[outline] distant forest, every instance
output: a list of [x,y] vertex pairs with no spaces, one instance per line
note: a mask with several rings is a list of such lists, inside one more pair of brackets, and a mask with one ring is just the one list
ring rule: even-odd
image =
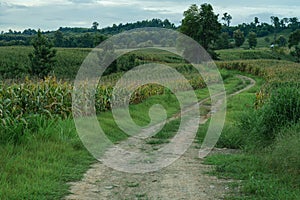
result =
[[[91,26],[91,28],[65,27],[61,27],[55,31],[42,31],[43,35],[44,35],[53,41],[53,45],[56,47],[74,47],[91,48],[96,46],[110,36],[126,31],[138,28],[151,27],[156,27],[172,29],[178,28],[168,20],[153,19],[151,20],[147,20],[139,21],[134,23],[118,24],[120,25],[113,24],[113,26],[100,29],[98,29],[99,23],[95,21]],[[0,46],[5,46],[22,45],[27,46],[31,45],[32,38],[37,35],[37,30],[31,29],[27,29],[23,31],[16,31],[10,30],[7,32],[1,32],[0,37]]]
[[[151,20],[144,20],[133,23],[119,24],[120,25],[113,24],[113,26],[100,29],[98,29],[100,23],[96,22],[91,24],[91,28],[83,28],[61,27],[55,31],[42,31],[42,34],[52,41],[54,47],[68,47],[93,48],[112,35],[137,28],[152,27],[168,28],[169,29],[180,30],[180,26],[176,26],[167,19],[163,20],[159,19],[153,19]],[[261,23],[256,16],[251,23],[243,23],[236,26],[231,26],[231,22],[232,18],[230,14],[224,13],[222,17],[218,20],[222,23],[221,35],[220,33],[219,39],[214,45],[214,49],[225,49],[234,47],[230,41],[234,39],[234,34],[239,32],[243,33],[243,37],[247,37],[250,33],[254,32],[257,37],[262,37],[267,36],[270,34],[275,34],[275,40],[276,38],[276,34],[286,30],[292,32],[300,28],[300,23],[297,17],[289,18],[281,18],[274,16],[270,17],[271,21],[271,24],[265,23]],[[37,34],[37,30],[31,29],[27,29],[23,31],[16,31],[10,30],[7,32],[1,32],[0,37],[0,46],[7,46],[20,45],[27,46],[31,45],[32,38]],[[267,43],[280,43],[280,41],[275,41],[273,38]],[[137,45],[132,42],[127,47],[134,47]],[[159,41],[169,46],[168,41]],[[151,40],[145,46],[151,46]]]

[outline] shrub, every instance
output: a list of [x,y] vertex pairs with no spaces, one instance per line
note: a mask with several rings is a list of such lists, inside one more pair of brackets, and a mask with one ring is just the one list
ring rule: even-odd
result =
[[300,153],[300,147],[299,149],[300,143],[300,123],[298,123],[290,127],[282,129],[278,135],[271,149],[270,156],[268,160],[268,162],[271,168],[277,171],[282,172],[286,172],[298,175],[300,170],[300,161],[299,157]]
[[269,98],[262,107],[257,110],[253,110],[242,116],[240,120],[240,129],[244,132],[246,140],[248,141],[248,145],[260,146],[264,146],[268,145],[272,143],[276,137],[276,133],[283,127],[287,127],[297,123],[300,121],[300,88],[298,84],[289,83],[289,84],[276,85],[278,87],[273,87]]
[[264,118],[264,122],[268,130],[273,132],[278,130],[279,128],[287,125],[294,124],[298,122],[300,118],[300,87],[296,84],[290,83],[275,89],[272,93],[269,101],[265,107]]
[[228,125],[226,126],[225,126],[221,135],[218,141],[217,146],[222,148],[239,149],[244,144],[243,137],[238,127],[232,125]]

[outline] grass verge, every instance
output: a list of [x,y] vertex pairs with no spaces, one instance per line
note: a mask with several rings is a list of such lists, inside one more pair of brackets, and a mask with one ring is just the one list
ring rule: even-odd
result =
[[[300,129],[300,123],[285,127],[281,127],[281,130],[276,132],[276,137],[272,143],[266,147],[260,147],[256,143],[256,148],[252,148],[250,152],[246,146],[253,145],[256,141],[249,141],[249,136],[250,132],[246,133],[241,130],[237,123],[249,108],[253,108],[255,99],[255,92],[259,89],[262,84],[263,80],[256,78],[257,84],[254,88],[228,99],[227,116],[224,130],[217,145],[218,147],[233,148],[241,148],[244,150],[242,154],[230,155],[215,154],[205,159],[205,164],[215,165],[215,170],[211,173],[221,178],[242,180],[232,183],[232,192],[225,199],[267,199],[273,200],[284,199],[291,200],[300,199],[300,179],[299,175],[300,165],[299,161]],[[200,142],[205,132],[206,124],[198,135]]]
[[58,199],[68,193],[68,187],[67,182],[79,180],[94,160],[81,144],[76,132],[75,127],[72,120],[59,121],[54,124],[47,127],[42,127],[37,133],[28,133],[22,138],[22,142],[16,145],[12,144],[0,144],[0,159],[1,163],[0,168],[0,199],[7,200],[16,199]]

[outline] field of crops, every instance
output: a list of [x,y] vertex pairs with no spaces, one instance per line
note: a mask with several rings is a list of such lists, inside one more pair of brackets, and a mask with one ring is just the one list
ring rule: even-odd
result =
[[[85,57],[91,49],[58,49],[53,75],[44,80],[28,77],[27,69],[30,65],[28,55],[32,49],[28,47],[0,47],[0,70],[1,74],[0,89],[0,148],[13,150],[3,159],[10,163],[10,155],[16,155],[14,148],[24,144],[25,148],[29,148],[25,138],[34,138],[32,142],[36,145],[35,138],[42,137],[39,141],[44,145],[51,137],[55,144],[58,140],[61,145],[50,147],[60,156],[61,146],[68,144],[70,148],[67,153],[80,149],[81,153],[85,152],[82,148],[74,127],[70,123],[72,116],[72,101],[73,81],[80,66]],[[284,57],[280,60],[270,52],[265,52],[266,49],[248,50],[238,50],[219,51],[221,58],[229,58],[216,61],[216,65],[222,70],[222,77],[232,76],[236,72],[250,74],[263,79],[264,85],[256,94],[256,101],[252,102],[248,99],[255,99],[255,94],[249,93],[247,97],[236,100],[235,105],[245,106],[240,101],[246,102],[249,110],[256,105],[254,114],[249,116],[245,122],[246,131],[242,129],[238,131],[236,127],[228,129],[228,135],[222,133],[221,143],[226,147],[245,148],[253,144],[252,148],[257,148],[257,144],[271,143],[275,139],[277,143],[275,147],[278,156],[270,158],[268,153],[262,156],[262,160],[270,159],[272,163],[279,159],[285,160],[292,174],[299,169],[295,167],[298,162],[295,158],[298,146],[297,137],[291,136],[289,141],[294,142],[289,148],[294,149],[288,157],[284,157],[280,148],[288,148],[284,142],[276,137],[281,128],[296,122],[300,107],[297,99],[300,77],[300,64],[290,61],[288,57]],[[188,80],[194,89],[199,89],[207,87],[202,78],[194,68],[183,60],[167,52],[149,49],[133,53],[135,65],[154,62],[169,65],[178,71]],[[115,73],[102,77],[101,84],[97,86],[95,93],[95,105],[97,113],[101,115],[110,116],[110,112],[106,112],[111,108],[111,103],[114,98],[112,94],[114,85],[125,72],[120,70]],[[130,97],[130,104],[139,104],[152,96],[171,93],[167,89],[156,84],[147,84],[138,88]],[[271,133],[271,137],[261,143],[256,142],[269,132]],[[113,135],[113,142],[127,137],[123,134]],[[112,124],[107,124],[107,130],[117,133]],[[253,134],[253,138],[242,135],[242,131]],[[10,168],[1,169],[11,176]],[[257,183],[252,180],[249,184],[254,188]],[[83,93],[88,100],[92,96],[88,93]],[[13,195],[20,196],[27,194],[19,194],[17,189]],[[257,170],[263,167],[256,163]],[[19,185],[26,187],[20,179]],[[73,169],[77,167],[78,163],[74,162]],[[29,158],[19,158],[24,162]],[[275,167],[283,167],[278,162]],[[180,81],[173,84],[180,86]],[[47,140],[43,139],[48,133]],[[8,175],[2,179],[9,179]],[[179,89],[186,90],[185,86]],[[22,162],[19,168],[23,169]],[[126,57],[122,62],[127,62]],[[7,188],[12,184],[7,183]],[[292,114],[287,115],[286,111]],[[265,130],[260,129],[265,126]],[[88,167],[88,163],[83,166]],[[44,172],[40,172],[42,177]]]
[[[6,79],[23,78],[29,75],[28,71],[30,67],[30,62],[28,54],[33,51],[33,47],[27,47],[14,46],[10,47],[0,47],[0,73],[2,79]],[[74,79],[81,64],[90,51],[90,49],[82,49],[78,48],[74,49],[70,48],[66,49],[62,48],[57,48],[57,55],[55,59],[56,61],[54,65],[54,73],[56,77],[66,79]]]
[[[23,83],[10,84],[16,80],[10,81],[3,78],[19,77],[24,77],[28,76],[26,70],[29,66],[28,54],[33,50],[29,47],[0,47],[0,70],[2,78],[1,89],[1,99],[3,102],[1,112],[2,120],[4,124],[10,124],[17,120],[23,120],[23,116],[30,114],[46,114],[50,116],[59,115],[65,118],[71,115],[71,93],[72,89],[71,82],[65,81],[57,81],[62,78],[65,80],[74,79],[79,68],[86,55],[89,53],[90,49],[58,49],[58,52],[54,69],[54,74],[57,78],[50,78],[43,81],[29,81],[28,79]],[[300,64],[285,60],[265,59],[251,59],[243,60],[230,56],[234,59],[225,61],[217,61],[216,64],[221,69],[236,70],[264,77],[266,80],[274,82],[296,81],[300,81]],[[196,75],[195,70],[183,60],[167,52],[149,49],[133,53],[136,58],[141,63],[153,62],[166,63],[173,67],[185,76],[190,82],[193,88],[198,89],[206,86],[200,76]],[[98,111],[106,111],[110,106],[110,102],[113,84],[124,74],[120,72],[101,78],[105,86],[98,87],[96,94],[96,106]],[[132,97],[131,102],[138,103],[152,95],[162,93],[163,89],[157,86],[153,87],[143,86]],[[243,55],[247,55],[251,57],[252,53],[256,55],[263,55],[258,58],[269,58],[272,54],[264,50],[256,50],[237,51],[231,50],[219,52],[221,57],[228,57],[228,53],[239,56]],[[7,117],[11,115],[11,121]],[[249,54],[249,51],[253,52]]]
[[[0,83],[0,109],[1,123],[0,121],[1,132],[0,137],[2,142],[9,141],[17,142],[20,136],[24,135],[24,130],[35,130],[37,125],[32,122],[41,117],[48,119],[66,119],[72,117],[72,95],[73,87],[71,82],[58,80],[54,77],[49,77],[44,80],[36,81],[25,79],[25,82],[19,83],[4,82]],[[97,113],[111,109],[113,86],[119,76],[117,73],[103,78],[103,82],[108,84],[98,85],[95,92],[95,106]],[[131,95],[129,103],[134,104],[140,103],[151,96],[162,94],[169,91],[162,86],[154,84],[147,84],[140,87]],[[194,89],[204,88],[205,84],[200,75],[186,75],[191,84]],[[85,98],[80,97],[75,99],[93,99],[89,92],[83,92],[82,95],[86,95]],[[187,89],[179,82],[177,82],[172,85],[177,85],[178,89],[183,91]],[[90,113],[89,109],[82,112]]]
[[254,75],[258,75],[263,77],[267,80],[280,81],[299,81],[300,79],[300,64],[295,62],[280,60],[263,59],[259,59],[257,60],[247,60],[225,61],[217,61],[216,63],[218,67],[222,69],[222,68],[230,70],[237,70],[242,72],[246,72]]
[[221,50],[215,51],[220,54],[220,60],[227,60],[225,61],[234,60],[246,60],[261,59],[265,59],[284,60],[293,61],[294,59],[290,54],[289,56],[290,50],[287,48],[283,48],[275,50],[271,50],[270,48],[250,49],[244,49],[238,48],[240,49],[231,49]]
[[[58,116],[62,118],[67,118],[71,116],[71,101],[72,83],[67,81],[60,81],[61,77],[65,80],[74,79],[79,68],[86,55],[89,53],[90,49],[58,49],[57,59],[54,69],[54,74],[56,78],[49,78],[43,81],[31,81],[25,78],[25,82],[15,83],[15,79],[10,81],[4,78],[14,77],[19,75],[24,77],[28,76],[26,69],[29,65],[28,53],[33,50],[29,47],[0,47],[0,70],[2,77],[0,92],[0,99],[2,103],[0,106],[1,124],[5,126],[14,126],[16,122],[21,123],[28,124],[25,119],[29,118],[34,115],[41,114],[50,117]],[[300,64],[285,60],[265,59],[254,59],[240,60],[230,59],[227,61],[217,61],[216,64],[221,69],[236,70],[264,77],[269,82],[298,82],[300,79]],[[167,52],[150,49],[133,53],[138,63],[156,62],[166,63],[173,67],[185,76],[190,82],[194,89],[204,88],[205,84],[202,78],[198,75],[194,69],[183,60]],[[104,85],[97,87],[96,98],[96,108],[98,112],[104,111],[110,108],[112,91],[113,86],[123,73],[119,72],[101,78]],[[165,91],[162,86],[145,85],[137,90],[132,96],[130,102],[133,103],[138,103],[155,94],[161,94]],[[220,53],[221,57],[228,57],[228,52],[232,54],[249,55],[249,50],[244,52],[239,50],[234,53],[228,50]],[[266,53],[264,49],[253,51],[253,54],[257,55],[261,52],[262,57],[268,58],[272,53]]]

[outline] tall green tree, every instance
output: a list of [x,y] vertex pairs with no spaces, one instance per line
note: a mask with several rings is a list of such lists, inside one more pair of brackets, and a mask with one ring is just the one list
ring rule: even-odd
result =
[[276,42],[276,44],[280,45],[278,46],[281,47],[285,47],[287,45],[287,41],[285,37],[282,35],[280,35]]
[[229,47],[229,34],[227,32],[223,32],[223,34],[222,32],[218,41],[217,40],[217,45],[216,45],[218,49],[228,49]]
[[284,18],[280,20],[280,25],[282,28],[286,28],[287,23],[288,25],[289,19],[288,18]]
[[93,22],[92,25],[92,29],[95,31],[97,31],[99,24],[98,22]]
[[233,36],[235,41],[235,45],[236,47],[240,47],[245,41],[245,37],[243,32],[239,29],[238,29],[235,31],[234,32]]
[[63,45],[63,38],[64,40],[63,33],[59,30],[57,30],[54,35],[54,43],[56,47],[62,47]]
[[298,18],[297,17],[293,17],[289,19],[290,24],[289,25],[290,29],[291,27],[293,31],[294,31],[299,28],[300,28],[300,24]]
[[300,40],[300,30],[296,30],[298,31],[294,31],[289,37],[289,42],[288,40],[289,46],[290,49],[292,46],[297,46],[299,44]]
[[274,42],[276,42],[277,38],[277,34],[279,30],[280,26],[280,21],[278,17],[276,16],[271,16],[271,21],[274,27]]
[[295,48],[292,52],[291,50],[291,55],[295,57],[297,62],[299,63],[300,61],[300,47],[299,46],[295,46]]
[[40,30],[38,30],[37,35],[33,40],[32,43],[34,49],[32,53],[29,54],[29,58],[31,63],[31,68],[30,70],[31,74],[40,78],[43,78],[49,74],[53,69],[53,65],[55,61],[54,59],[56,55],[56,50],[52,49],[52,45],[50,41],[44,36],[42,34]]
[[259,19],[260,18],[256,17],[255,16],[254,21],[255,26],[257,26],[260,22],[259,23]]
[[299,45],[300,41],[300,30],[296,30],[298,31],[294,31],[289,37],[289,42],[288,40],[289,45],[289,49],[290,48],[294,47],[294,50],[291,50],[291,55],[295,57],[297,60],[297,62],[300,62],[300,49]]
[[200,25],[201,27],[200,20],[200,14],[199,16],[200,11],[197,5],[195,4],[194,4],[190,6],[190,8],[186,11],[184,11],[184,19],[182,20],[182,24],[180,28],[180,31],[185,34],[189,36],[195,40],[199,42],[200,42]]
[[255,48],[257,45],[257,37],[256,33],[252,32],[250,32],[248,36],[249,49],[250,48]]
[[232,19],[232,16],[226,12],[226,13],[223,14],[222,20],[225,22],[224,25],[229,27]]
[[217,41],[219,37],[219,35],[221,31],[221,25],[218,21],[218,15],[214,14],[213,9],[213,7],[209,4],[202,4],[199,8],[196,4],[192,4],[188,10],[184,12],[184,19],[182,20],[182,24],[180,29],[182,33],[183,33],[189,36],[201,44],[205,50],[206,49],[210,53],[213,58],[217,55],[212,51],[211,45]]

